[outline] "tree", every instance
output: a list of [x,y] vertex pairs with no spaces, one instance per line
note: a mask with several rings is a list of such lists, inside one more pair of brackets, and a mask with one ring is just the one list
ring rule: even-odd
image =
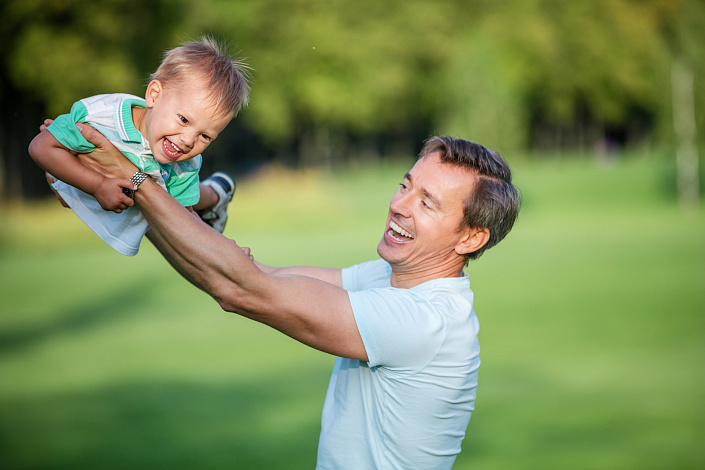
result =
[[47,0],[6,0],[0,7],[4,20],[0,26],[1,51],[0,58],[4,72],[0,76],[0,96],[4,109],[13,111],[1,115],[0,156],[3,170],[0,174],[0,186],[6,195],[25,195],[46,194],[47,188],[32,183],[41,178],[41,172],[27,155],[27,146],[37,131],[42,118],[68,112],[72,103],[83,97],[101,93],[122,92],[143,95],[147,73],[158,63],[161,52],[172,44],[174,32],[178,29],[183,2],[179,0],[144,2],[140,0],[102,0],[94,2]]

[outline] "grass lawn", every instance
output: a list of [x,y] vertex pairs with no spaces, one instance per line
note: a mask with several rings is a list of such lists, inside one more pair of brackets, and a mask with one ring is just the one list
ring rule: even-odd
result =
[[[469,267],[481,328],[482,362],[477,402],[455,469],[705,469],[705,212],[685,213],[676,205],[671,187],[672,169],[665,161],[628,158],[608,168],[592,160],[512,161],[525,205],[510,237]],[[136,468],[203,469],[314,469],[321,408],[333,359],[256,323],[222,312],[212,300],[176,275],[146,240],[136,258],[123,257],[105,246],[68,211],[51,202],[0,206],[0,439],[0,469],[113,469]],[[388,201],[412,161],[334,171],[291,173],[273,168],[240,183],[225,234],[252,249],[256,259],[269,264],[314,264],[342,267],[376,257],[375,248],[383,230]]]

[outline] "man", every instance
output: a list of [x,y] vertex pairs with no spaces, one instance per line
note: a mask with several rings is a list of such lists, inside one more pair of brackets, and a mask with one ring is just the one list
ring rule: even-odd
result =
[[[262,322],[313,348],[338,356],[324,403],[317,469],[450,469],[459,451],[474,405],[479,360],[478,323],[472,306],[473,294],[463,267],[499,241],[510,231],[519,211],[520,197],[511,182],[511,172],[500,155],[475,143],[446,137],[430,139],[390,202],[384,233],[377,249],[381,259],[341,270],[311,267],[274,268],[254,263],[248,251],[201,222],[149,179],[135,187],[134,200],[151,225],[150,238],[163,255],[186,279],[212,296],[226,310]],[[79,125],[84,136],[99,147],[93,154],[80,156],[84,164],[109,177],[128,180],[137,170],[94,129]]]

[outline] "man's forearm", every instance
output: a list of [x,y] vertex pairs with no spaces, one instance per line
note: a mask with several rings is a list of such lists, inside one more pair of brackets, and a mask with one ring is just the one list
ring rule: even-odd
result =
[[232,240],[227,239],[205,224],[196,216],[185,208],[153,181],[145,181],[135,193],[135,201],[150,225],[150,239],[165,258],[176,270],[190,282],[214,296],[214,286],[220,282],[220,277],[225,275],[222,269],[225,263],[234,264],[231,271],[236,272],[239,264],[243,263],[245,268],[256,269],[249,259]]
[[[264,323],[310,346],[335,355],[367,360],[367,355],[356,324],[347,292],[340,288],[340,270],[321,270],[314,276],[293,276],[289,273],[269,274],[258,268],[248,255],[233,241],[225,237],[193,215],[155,182],[148,179],[141,184],[134,194],[135,202],[151,226],[150,238],[172,266],[189,281],[212,296],[224,309]],[[89,126],[78,126],[85,138],[96,145],[96,151],[79,157],[83,163],[109,178],[129,178],[137,169],[106,138]]]
[[[190,282],[215,297],[217,293],[216,288],[235,287],[239,288],[240,284],[235,277],[241,276],[247,279],[262,273],[232,240],[227,239],[198,219],[151,179],[146,179],[134,194],[135,200],[151,227],[150,238],[170,264]],[[95,145],[96,149],[89,154],[79,154],[78,158],[84,165],[109,178],[129,179],[138,169],[101,134],[92,127],[78,123],[77,126],[84,137]]]
[[190,278],[188,274],[180,265],[174,257],[174,254],[164,238],[156,231],[150,229],[146,235],[150,242],[155,246],[165,259],[179,274],[196,287],[203,289]]

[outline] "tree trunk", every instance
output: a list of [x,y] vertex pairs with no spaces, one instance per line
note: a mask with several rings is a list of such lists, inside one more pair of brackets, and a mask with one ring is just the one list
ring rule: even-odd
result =
[[697,208],[699,204],[699,164],[696,143],[695,105],[693,87],[693,74],[691,68],[681,62],[675,61],[672,67],[673,114],[676,145],[677,183],[680,204],[686,208]]

